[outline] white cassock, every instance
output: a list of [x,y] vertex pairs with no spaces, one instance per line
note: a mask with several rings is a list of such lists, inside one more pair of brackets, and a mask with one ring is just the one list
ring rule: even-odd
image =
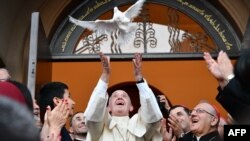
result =
[[152,91],[147,84],[146,80],[142,83],[136,84],[139,90],[140,96],[140,102],[141,106],[137,114],[130,118],[128,116],[120,117],[111,116],[107,109],[108,96],[106,92],[107,92],[108,84],[99,79],[98,83],[93,92],[90,99],[87,107],[84,114],[87,126],[89,130],[87,136],[87,141],[162,141],[162,137],[160,133],[160,121],[162,117],[162,114],[160,110],[155,97]]

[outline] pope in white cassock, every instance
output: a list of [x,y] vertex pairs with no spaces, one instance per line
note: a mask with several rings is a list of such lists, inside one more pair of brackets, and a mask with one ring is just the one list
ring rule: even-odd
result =
[[[87,137],[87,141],[162,141],[162,137],[160,133],[160,122],[162,115],[154,95],[152,91],[149,87],[145,79],[143,78],[141,70],[142,60],[142,55],[138,53],[136,54],[133,60],[135,80],[136,80],[136,84],[139,90],[140,100],[141,107],[139,109],[137,113],[130,118],[129,114],[133,109],[133,107],[129,95],[125,91],[121,90],[117,90],[109,97],[107,93],[108,84],[111,70],[110,67],[110,61],[109,57],[104,55],[105,54],[100,53],[101,60],[103,69],[102,74],[92,94],[84,114],[86,120],[86,124],[89,130]],[[108,107],[107,105],[108,99],[109,100]]]

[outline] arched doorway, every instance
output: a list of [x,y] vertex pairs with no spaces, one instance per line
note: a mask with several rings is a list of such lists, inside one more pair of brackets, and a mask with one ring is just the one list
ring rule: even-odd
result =
[[[138,23],[138,28],[133,41],[127,43],[128,49],[117,47],[115,43],[116,36],[103,34],[104,35],[98,35],[94,32],[90,32],[86,29],[81,28],[69,22],[68,16],[59,27],[53,37],[50,46],[53,59],[94,59],[98,58],[97,52],[101,51],[110,55],[116,59],[122,59],[131,58],[134,52],[142,52],[146,58],[152,59],[157,58],[165,59],[168,58],[202,58],[202,52],[206,51],[215,54],[222,50],[226,51],[229,55],[234,57],[238,55],[241,49],[239,36],[238,38],[235,30],[224,15],[221,13],[207,1],[181,0],[172,1],[156,0],[146,1],[143,9],[141,13],[134,21]],[[92,1],[84,2],[74,9],[70,14],[71,16],[81,20],[90,20],[102,19],[104,20],[111,19],[113,14],[113,7],[118,5],[120,10],[124,11],[135,2],[131,0],[115,1],[104,0],[106,1]],[[100,39],[103,42],[100,44]]]

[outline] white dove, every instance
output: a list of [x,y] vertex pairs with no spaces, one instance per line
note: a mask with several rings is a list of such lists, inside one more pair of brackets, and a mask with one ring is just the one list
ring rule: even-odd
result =
[[113,18],[108,20],[102,20],[88,21],[84,21],[78,20],[70,16],[69,17],[70,22],[71,22],[84,28],[86,28],[92,31],[96,31],[98,35],[99,34],[104,34],[106,33],[110,35],[112,32],[116,33],[117,31],[118,35],[117,40],[117,44],[120,45],[126,43],[132,36],[134,34],[137,27],[137,24],[132,22],[135,17],[138,16],[142,9],[143,3],[144,5],[145,0],[138,0],[137,2],[130,7],[124,12],[122,12],[116,7],[114,7],[114,9]]

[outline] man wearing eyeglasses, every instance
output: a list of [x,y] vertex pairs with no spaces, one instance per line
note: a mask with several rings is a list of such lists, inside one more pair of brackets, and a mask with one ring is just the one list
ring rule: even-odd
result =
[[[206,102],[202,102],[195,106],[190,115],[191,123],[190,127],[191,131],[193,134],[193,141],[221,141],[221,139],[218,132],[218,128],[219,120],[220,116],[215,107],[210,104]],[[183,140],[186,141],[184,136]]]

